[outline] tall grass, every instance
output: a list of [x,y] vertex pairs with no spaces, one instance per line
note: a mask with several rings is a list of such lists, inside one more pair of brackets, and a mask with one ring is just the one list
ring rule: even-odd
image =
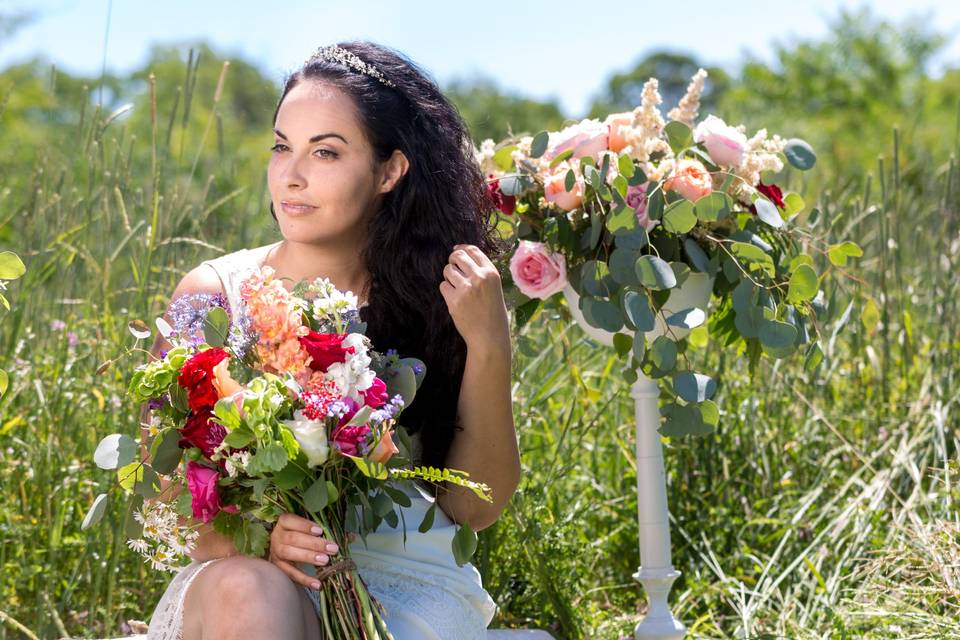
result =
[[[793,361],[766,362],[752,381],[741,359],[709,345],[690,354],[718,376],[721,427],[709,438],[668,442],[665,447],[675,566],[683,572],[672,593],[673,609],[696,638],[952,637],[958,606],[957,526],[957,350],[958,184],[955,132],[944,132],[945,148],[920,151],[896,132],[888,141],[871,141],[884,156],[867,172],[831,177],[828,189],[807,199],[821,210],[816,225],[829,239],[856,239],[866,255],[824,284],[830,315],[821,328],[826,362],[812,375]],[[125,619],[147,617],[170,577],[152,572],[123,544],[124,503],[113,499],[107,520],[94,531],[80,532],[80,521],[91,500],[113,480],[90,461],[102,434],[136,430],[136,409],[124,398],[125,380],[144,356],[125,326],[134,317],[150,322],[162,309],[178,277],[205,257],[274,240],[262,183],[238,184],[236,176],[263,174],[262,167],[223,168],[231,143],[220,136],[219,91],[195,94],[196,65],[192,61],[169,111],[157,110],[156,83],[134,111],[150,113],[149,139],[133,139],[124,122],[92,108],[77,121],[47,125],[70,144],[53,147],[20,173],[0,176],[0,218],[7,243],[23,257],[29,271],[8,292],[14,306],[0,324],[0,365],[11,373],[11,387],[0,403],[0,638],[116,635]],[[631,577],[638,563],[632,400],[614,355],[586,339],[562,306],[549,306],[517,335],[514,394],[524,470],[521,488],[497,524],[481,533],[476,563],[501,610],[494,626],[540,626],[561,638],[627,638],[643,612],[640,586]],[[206,108],[199,123],[190,109],[198,103]]]

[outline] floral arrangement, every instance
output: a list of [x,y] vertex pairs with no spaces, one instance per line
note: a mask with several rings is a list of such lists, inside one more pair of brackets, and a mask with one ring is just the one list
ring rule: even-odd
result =
[[[321,626],[331,638],[390,638],[375,599],[371,597],[348,554],[347,533],[356,531],[363,539],[383,521],[397,527],[396,506],[411,507],[410,497],[396,485],[419,478],[465,486],[490,502],[488,486],[468,480],[464,471],[409,466],[411,443],[403,428],[395,429],[402,409],[410,404],[427,371],[420,360],[372,351],[352,293],[337,291],[327,279],[299,282],[289,292],[268,266],[252,273],[240,284],[241,310],[233,318],[223,295],[182,296],[171,303],[170,314],[175,326],[158,317],[156,326],[172,347],[162,357],[137,367],[128,386],[136,403],[147,403],[153,414],[148,427],[149,460],[141,460],[133,437],[112,433],[101,441],[93,457],[100,468],[116,469],[120,488],[134,495],[127,514],[128,545],[145,556],[155,569],[174,570],[175,559],[191,552],[199,534],[190,517],[232,538],[240,553],[263,557],[268,548],[270,526],[286,511],[311,518],[342,551],[339,560],[318,570]],[[464,523],[453,537],[453,554],[460,566],[467,562],[476,548],[476,534]],[[83,529],[103,518],[107,494],[99,494],[82,524]],[[181,489],[176,499],[160,500],[160,475]],[[130,329],[139,340],[151,335],[144,324],[134,322]],[[432,527],[435,501],[419,524],[422,532]]]
[[[814,253],[826,254],[832,267],[844,267],[847,258],[863,255],[853,241],[821,247],[803,225],[820,214],[815,208],[806,217],[803,197],[764,180],[766,173],[782,171],[787,163],[800,171],[813,168],[817,155],[805,141],[770,136],[764,128],[749,137],[745,126],[731,126],[713,114],[697,121],[706,71],[700,68],[677,107],[662,117],[657,79],[652,78],[644,84],[641,104],[631,111],[580,121],[555,132],[513,136],[498,143],[488,139],[474,152],[497,206],[497,227],[516,243],[508,264],[500,264],[507,298],[515,308],[520,327],[532,318],[544,302],[562,293],[572,313],[601,335],[612,336],[612,345],[624,361],[623,375],[632,383],[638,372],[663,381],[675,400],[661,407],[661,434],[674,436],[709,434],[717,425],[720,413],[711,398],[717,385],[711,377],[691,370],[684,354],[688,342],[705,345],[708,335],[749,358],[752,373],[762,353],[780,359],[802,350],[807,368],[815,368],[824,358],[818,344],[817,316],[825,308]],[[669,306],[672,297],[695,282],[706,283],[705,298],[699,305],[678,309]],[[708,316],[710,292],[718,301]]]

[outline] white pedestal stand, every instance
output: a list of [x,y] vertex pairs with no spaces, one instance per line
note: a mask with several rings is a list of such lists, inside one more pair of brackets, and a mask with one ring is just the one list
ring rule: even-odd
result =
[[[648,611],[644,619],[634,628],[635,639],[679,640],[685,636],[686,627],[672,615],[668,602],[668,595],[675,580],[680,574],[672,565],[664,464],[660,436],[657,431],[660,421],[658,401],[659,390],[656,382],[638,371],[638,378],[632,386],[631,395],[635,401],[637,475],[640,568],[633,576],[642,584],[648,595]],[[695,272],[690,274],[682,286],[674,290],[663,308],[666,317],[675,312],[694,307],[706,310],[714,280],[704,273]],[[585,320],[579,308],[579,297],[571,286],[567,285],[563,292],[573,317],[589,336],[607,346],[612,346],[613,334],[591,326]],[[672,334],[666,333],[664,320],[658,314],[654,330],[646,333],[648,343],[664,333],[679,340],[687,336],[688,330],[671,327]],[[625,329],[623,333],[632,333]]]

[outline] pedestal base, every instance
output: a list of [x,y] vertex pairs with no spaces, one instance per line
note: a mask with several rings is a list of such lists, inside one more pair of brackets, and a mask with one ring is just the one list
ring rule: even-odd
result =
[[667,601],[673,583],[681,573],[671,567],[658,569],[641,568],[632,576],[642,584],[647,594],[648,604],[648,611],[645,617],[634,629],[634,637],[638,640],[648,639],[663,640],[681,640],[685,637],[686,629],[684,625],[673,616]]

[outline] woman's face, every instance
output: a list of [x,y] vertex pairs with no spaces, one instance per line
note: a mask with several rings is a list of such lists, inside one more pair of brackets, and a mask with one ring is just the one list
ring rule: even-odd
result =
[[268,188],[282,235],[288,241],[321,244],[329,242],[357,242],[365,229],[366,218],[374,213],[381,193],[393,186],[393,180],[384,181],[383,167],[374,160],[373,150],[360,128],[354,104],[346,94],[330,85],[312,80],[303,80],[287,93],[279,109],[274,127],[274,145],[268,167]]

